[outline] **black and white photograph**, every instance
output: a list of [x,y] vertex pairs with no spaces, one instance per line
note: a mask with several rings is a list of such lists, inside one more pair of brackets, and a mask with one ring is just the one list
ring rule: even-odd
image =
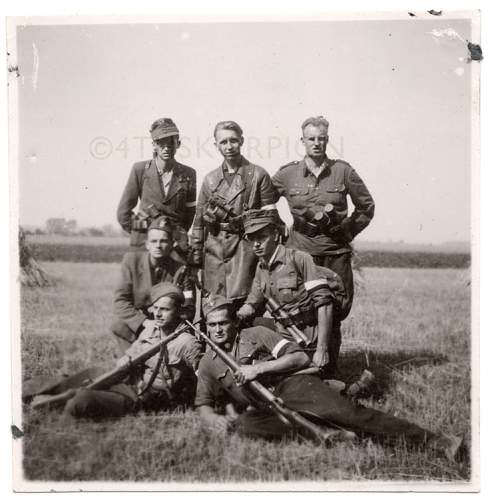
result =
[[481,11],[429,10],[372,13],[306,12],[304,16],[178,16],[174,15],[7,17],[7,44],[12,257],[11,328],[13,367],[13,470],[15,491],[279,490],[288,491],[477,491],[479,487],[478,332],[478,181],[480,153],[480,74],[483,57],[480,35]]

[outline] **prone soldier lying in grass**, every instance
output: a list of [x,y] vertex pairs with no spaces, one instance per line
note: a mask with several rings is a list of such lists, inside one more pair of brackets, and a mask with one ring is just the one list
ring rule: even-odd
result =
[[162,346],[159,352],[145,361],[138,374],[137,380],[130,380],[112,386],[106,390],[81,389],[76,392],[74,397],[68,401],[65,407],[65,413],[74,417],[96,418],[121,416],[127,413],[141,409],[148,411],[155,411],[174,408],[192,403],[196,385],[195,371],[202,351],[200,342],[186,329],[181,318],[181,309],[185,300],[182,291],[175,285],[168,283],[160,283],[151,288],[151,297],[154,321],[144,329],[138,338],[129,348],[118,362],[119,366],[131,366],[132,360],[154,345],[182,330],[178,336]]
[[[437,434],[403,419],[355,403],[341,394],[340,390],[323,381],[319,376],[302,372],[310,363],[309,357],[298,344],[284,338],[273,330],[260,326],[239,330],[239,322],[230,301],[222,297],[209,297],[203,308],[206,315],[207,331],[212,349],[208,350],[200,361],[195,405],[204,421],[212,428],[224,431],[233,428],[244,435],[253,437],[278,438],[298,432],[316,436],[323,440],[323,433],[303,423],[302,418],[325,426],[340,429],[338,434],[328,434],[328,441],[336,439],[353,439],[356,434],[391,439],[404,438],[408,443],[432,448],[444,455],[450,460],[454,460],[462,441],[459,437]],[[261,391],[255,385],[259,382],[271,388],[272,398],[257,398]],[[302,417],[290,419],[289,412],[278,411],[279,405]],[[221,405],[228,410],[225,415],[218,413],[217,409]],[[213,346],[221,348],[221,352]]]

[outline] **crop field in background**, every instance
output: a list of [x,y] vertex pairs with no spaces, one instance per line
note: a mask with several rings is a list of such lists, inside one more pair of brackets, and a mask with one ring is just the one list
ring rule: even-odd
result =
[[[23,409],[23,466],[26,479],[64,481],[108,480],[113,481],[196,482],[385,480],[402,481],[467,481],[471,475],[469,459],[453,465],[429,450],[411,449],[403,442],[392,445],[367,439],[326,448],[304,441],[270,442],[214,433],[204,427],[194,412],[131,415],[124,418],[99,422],[65,420],[60,411],[32,410],[27,405]],[[470,295],[469,276],[461,269],[393,269],[371,268],[364,270],[351,315],[343,324],[343,343],[340,367],[345,382],[355,380],[367,366],[377,375],[377,389],[364,404],[401,416],[432,430],[462,435],[468,444],[470,440]],[[24,380],[37,376],[71,374],[85,367],[97,365],[112,369],[116,357],[114,341],[109,333],[112,297],[119,266],[115,263],[48,262],[42,264],[55,279],[55,285],[42,289],[23,289],[21,302],[22,372]]]
[[[444,246],[433,249],[430,245],[415,246],[402,244],[367,244],[356,245],[356,265],[366,267],[428,268],[468,268],[470,264],[470,253],[465,251],[446,251]],[[124,253],[128,250],[128,238],[122,237],[101,237],[42,235],[29,235],[28,240],[38,260],[47,261],[88,262],[121,262]]]

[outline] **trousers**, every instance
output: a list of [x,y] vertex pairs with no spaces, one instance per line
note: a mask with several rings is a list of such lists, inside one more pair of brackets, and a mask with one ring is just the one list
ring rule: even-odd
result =
[[[313,255],[313,259],[315,264],[332,270],[339,275],[343,282],[349,301],[349,311],[353,301],[354,291],[353,274],[351,262],[351,253],[347,252],[339,255]],[[328,344],[329,364],[325,367],[326,379],[334,376],[336,372],[341,344],[341,319],[336,316],[333,318],[332,333]]]
[[156,390],[152,388],[139,398],[134,389],[130,386],[126,384],[118,384],[106,390],[80,389],[73,398],[68,401],[65,407],[65,413],[76,418],[89,418],[93,419],[112,418],[117,418],[136,411],[140,409],[147,411],[155,411],[164,410],[169,408],[173,405],[168,396],[165,392]]
[[[408,421],[362,405],[354,403],[317,377],[310,375],[295,375],[283,380],[274,390],[274,394],[282,399],[286,406],[303,414],[308,418],[312,416],[323,424],[334,427],[340,427],[358,434],[393,440],[403,437],[409,442],[417,444],[423,444],[435,434]],[[241,414],[237,421],[237,429],[239,433],[249,436],[277,439],[293,432],[292,427],[285,425],[276,415],[260,410],[253,409]]]

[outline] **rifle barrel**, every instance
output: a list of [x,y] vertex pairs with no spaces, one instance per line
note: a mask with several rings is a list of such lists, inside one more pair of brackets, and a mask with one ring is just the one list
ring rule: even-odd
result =
[[[141,364],[159,352],[162,346],[165,345],[176,338],[191,325],[194,329],[194,324],[188,322],[180,328],[156,344],[150,347],[132,359],[128,365],[115,368],[101,375],[85,386],[88,389],[98,390],[106,388],[121,380],[126,376],[130,369]],[[55,406],[67,401],[74,396],[76,389],[71,389],[60,394],[48,395],[33,400],[31,407],[36,408],[47,406]]]
[[[300,427],[306,431],[319,442],[324,445],[328,444],[332,439],[335,434],[338,435],[340,431],[334,431],[321,427],[310,421],[294,410],[287,407],[281,399],[277,397],[257,380],[252,380],[245,385],[259,398],[285,423],[294,427]],[[210,347],[233,371],[238,371],[241,366],[235,359],[221,348],[205,334],[188,321],[187,323]]]

